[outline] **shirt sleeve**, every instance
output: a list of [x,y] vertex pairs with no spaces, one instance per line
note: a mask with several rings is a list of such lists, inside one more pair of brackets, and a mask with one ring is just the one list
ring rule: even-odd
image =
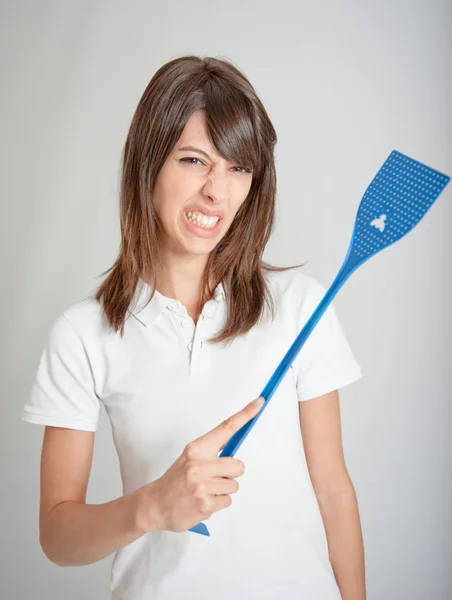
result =
[[[294,361],[298,400],[303,401],[308,400],[348,385],[356,381],[362,377],[362,370],[353,353],[347,339],[337,315],[334,303],[330,303],[299,352]],[[299,324],[299,333],[327,291],[317,280],[313,279],[310,288],[309,310],[303,316],[302,320]]]
[[30,423],[90,431],[96,431],[100,415],[100,398],[96,395],[93,375],[89,358],[82,341],[65,315],[62,314],[53,325],[45,347],[42,352],[36,375],[27,404],[23,408],[21,419]]

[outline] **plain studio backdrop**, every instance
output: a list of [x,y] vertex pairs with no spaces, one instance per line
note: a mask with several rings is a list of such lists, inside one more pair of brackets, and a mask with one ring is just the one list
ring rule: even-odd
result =
[[[34,379],[40,355],[53,321],[69,306],[91,292],[115,258],[119,242],[118,184],[120,155],[136,104],[155,71],[170,59],[189,53],[227,58],[246,73],[267,109],[279,136],[276,151],[278,184],[277,223],[263,259],[281,266],[309,261],[303,269],[328,288],[345,258],[361,196],[393,148],[452,176],[452,3],[448,0],[349,2],[259,1],[221,3],[199,0],[187,2],[50,1],[12,0],[2,3],[2,155],[1,238],[2,252],[1,343],[2,347],[1,524],[2,598],[51,600],[108,599],[111,556],[87,567],[61,568],[48,561],[39,546],[38,529],[40,451],[44,428],[19,419]],[[358,496],[364,538],[368,600],[445,600],[452,597],[451,538],[452,501],[451,378],[452,187],[450,183],[420,223],[404,238],[370,259],[351,276],[334,300],[342,324],[365,377],[340,392],[344,447],[347,465]],[[122,494],[119,469],[108,419],[102,408],[87,502],[104,503]],[[256,382],[256,397],[266,382]]]

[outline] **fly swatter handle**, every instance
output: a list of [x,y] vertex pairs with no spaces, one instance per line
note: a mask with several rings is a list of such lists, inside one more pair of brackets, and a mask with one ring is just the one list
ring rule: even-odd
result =
[[[218,457],[222,457],[226,456],[233,457],[252,429],[270,400],[283,377],[325,311],[340,288],[350,275],[352,271],[345,270],[345,261],[336,278],[299,334],[259,395],[265,399],[265,403],[255,417],[249,421],[232,436]],[[201,523],[188,530],[205,535],[210,535],[207,528],[204,523]]]
[[234,456],[237,451],[261,415],[277,388],[280,382],[324,313],[335,296],[352,272],[348,269],[345,261],[338,274],[332,284],[291,346],[259,395],[265,399],[265,403],[255,417],[248,422],[232,436],[218,457],[229,456]]

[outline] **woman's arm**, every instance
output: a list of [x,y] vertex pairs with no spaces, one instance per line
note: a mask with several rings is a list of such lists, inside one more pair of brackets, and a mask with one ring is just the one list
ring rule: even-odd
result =
[[356,494],[345,464],[343,452],[340,417],[339,394],[336,390],[317,398],[299,403],[300,425],[307,463],[312,483],[319,505],[327,537],[330,560],[343,600],[366,600],[364,549]]
[[41,462],[40,537],[41,546],[47,558],[59,566],[78,566],[91,564],[102,559],[142,536],[145,532],[140,530],[137,525],[137,516],[141,493],[141,488],[108,502],[101,504],[86,504],[86,495],[93,454],[94,432],[74,430],[47,426],[44,435]]

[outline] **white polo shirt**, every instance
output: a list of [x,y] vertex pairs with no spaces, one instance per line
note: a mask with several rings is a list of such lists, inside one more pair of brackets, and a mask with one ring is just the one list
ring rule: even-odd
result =
[[[265,274],[275,300],[276,316],[272,322],[269,316],[229,346],[209,343],[208,338],[220,330],[227,319],[227,303],[222,284],[216,288],[214,298],[205,303],[196,326],[181,303],[156,292],[150,304],[143,309],[151,289],[141,278],[126,321],[124,337],[111,331],[97,301],[87,298],[67,308],[54,324],[42,354],[32,391],[21,418],[31,423],[93,431],[97,429],[102,403],[109,417],[120,466],[124,494],[161,477],[183,451],[186,444],[217,426],[260,394],[279,363],[326,291],[322,285],[299,269]],[[358,380],[362,374],[331,303],[297,356],[254,427],[235,455],[245,463],[246,471],[239,479],[240,490],[232,496],[232,505],[206,519],[210,538],[193,532],[153,531],[115,552],[111,575],[111,600],[178,600],[182,598],[201,600],[276,600],[341,600],[329,559],[327,541],[319,507],[308,473],[299,424],[299,402],[309,400]]]

